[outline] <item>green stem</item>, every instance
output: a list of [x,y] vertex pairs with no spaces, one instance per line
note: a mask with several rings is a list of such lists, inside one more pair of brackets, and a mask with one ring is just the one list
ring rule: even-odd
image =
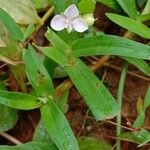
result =
[[41,25],[40,23],[39,27],[36,28],[42,27],[40,26],[43,25],[48,18],[54,13],[54,6],[52,6],[44,15],[41,19]]
[[[120,79],[119,84],[117,95],[117,98],[120,110],[120,112],[122,108],[122,104],[123,94],[125,82],[128,69],[128,64],[129,63],[125,62],[121,75]],[[116,129],[116,136],[119,136],[121,133],[121,111],[116,118],[117,120],[117,125],[118,125]],[[121,141],[119,140],[117,140],[116,150],[120,150],[121,145]]]

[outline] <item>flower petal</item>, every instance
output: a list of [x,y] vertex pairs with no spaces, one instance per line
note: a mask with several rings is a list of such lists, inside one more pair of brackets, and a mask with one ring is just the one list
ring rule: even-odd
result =
[[87,30],[88,28],[87,22],[83,19],[81,18],[77,18],[72,20],[72,25],[75,31],[79,32],[83,32]]
[[69,20],[73,19],[74,18],[79,16],[79,12],[78,9],[75,4],[70,5],[65,11],[64,14],[67,18]]
[[50,25],[54,30],[59,31],[60,31],[67,27],[67,22],[66,18],[61,15],[57,15],[53,17],[51,21]]

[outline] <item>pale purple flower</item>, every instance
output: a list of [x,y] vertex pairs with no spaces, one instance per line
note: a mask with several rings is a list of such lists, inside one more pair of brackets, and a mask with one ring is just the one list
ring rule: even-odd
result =
[[87,30],[88,28],[87,22],[79,15],[79,11],[75,4],[70,5],[67,9],[66,9],[62,15],[55,15],[52,19],[50,24],[53,29],[57,31],[60,31],[66,28],[69,33],[73,30],[77,31],[78,32],[83,32]]

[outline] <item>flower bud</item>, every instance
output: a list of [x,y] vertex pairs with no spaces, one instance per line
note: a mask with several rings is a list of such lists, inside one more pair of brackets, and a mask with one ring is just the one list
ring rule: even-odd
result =
[[95,20],[93,14],[85,14],[84,16],[83,14],[83,19],[86,21],[89,26],[92,26],[93,25]]

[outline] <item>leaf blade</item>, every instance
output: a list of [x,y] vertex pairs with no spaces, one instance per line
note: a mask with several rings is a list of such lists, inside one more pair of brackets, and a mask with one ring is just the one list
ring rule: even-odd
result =
[[14,109],[19,109],[28,110],[37,108],[38,105],[37,105],[39,101],[35,96],[27,94],[16,92],[0,91],[0,103],[9,107],[16,108]]
[[87,104],[91,110],[94,116],[97,120],[102,120],[107,118],[111,118],[115,116],[119,113],[119,108],[115,100],[103,84],[92,72],[81,60],[77,60],[76,64],[74,66],[68,67],[65,68],[66,71],[76,87],[77,88]]
[[147,39],[150,39],[150,29],[145,25],[140,22],[130,18],[115,14],[111,13],[108,13],[106,14],[109,19],[122,27],[132,32],[137,34],[138,35]]
[[7,12],[0,8],[0,21],[2,21],[2,22],[11,34],[13,37],[14,38],[17,40],[22,41],[23,38],[23,34],[19,27],[12,18]]
[[31,150],[49,150],[49,149],[53,150],[57,150],[57,149],[54,144],[53,146],[51,143],[45,142],[29,142],[29,143],[17,145],[18,146],[0,146],[0,150],[28,150],[26,149]]
[[73,134],[69,124],[66,119],[62,112],[61,111],[52,100],[50,100],[48,105],[41,107],[41,113],[43,122],[47,131],[52,139],[58,147],[58,148],[62,150],[69,149],[69,148],[73,150],[79,150],[77,142]]
[[[76,57],[88,56],[95,55],[111,55],[124,56],[134,58],[145,59],[150,60],[150,46],[145,45],[137,42],[120,37],[116,36],[108,35],[100,35],[102,36],[88,37],[90,38],[81,39],[77,40],[72,43],[72,48],[73,50],[72,55]],[[142,48],[142,52],[141,50]]]
[[[30,45],[27,50],[24,51],[23,58],[25,64],[26,72],[28,78],[30,82],[37,94],[37,95],[42,96],[47,95],[45,96],[50,95],[52,96],[54,93],[54,89],[52,81],[46,69],[39,58],[33,47]],[[31,60],[32,62],[32,63],[30,62]]]
[[119,4],[123,9],[131,18],[135,19],[137,15],[136,2],[135,0],[117,0],[117,1]]

